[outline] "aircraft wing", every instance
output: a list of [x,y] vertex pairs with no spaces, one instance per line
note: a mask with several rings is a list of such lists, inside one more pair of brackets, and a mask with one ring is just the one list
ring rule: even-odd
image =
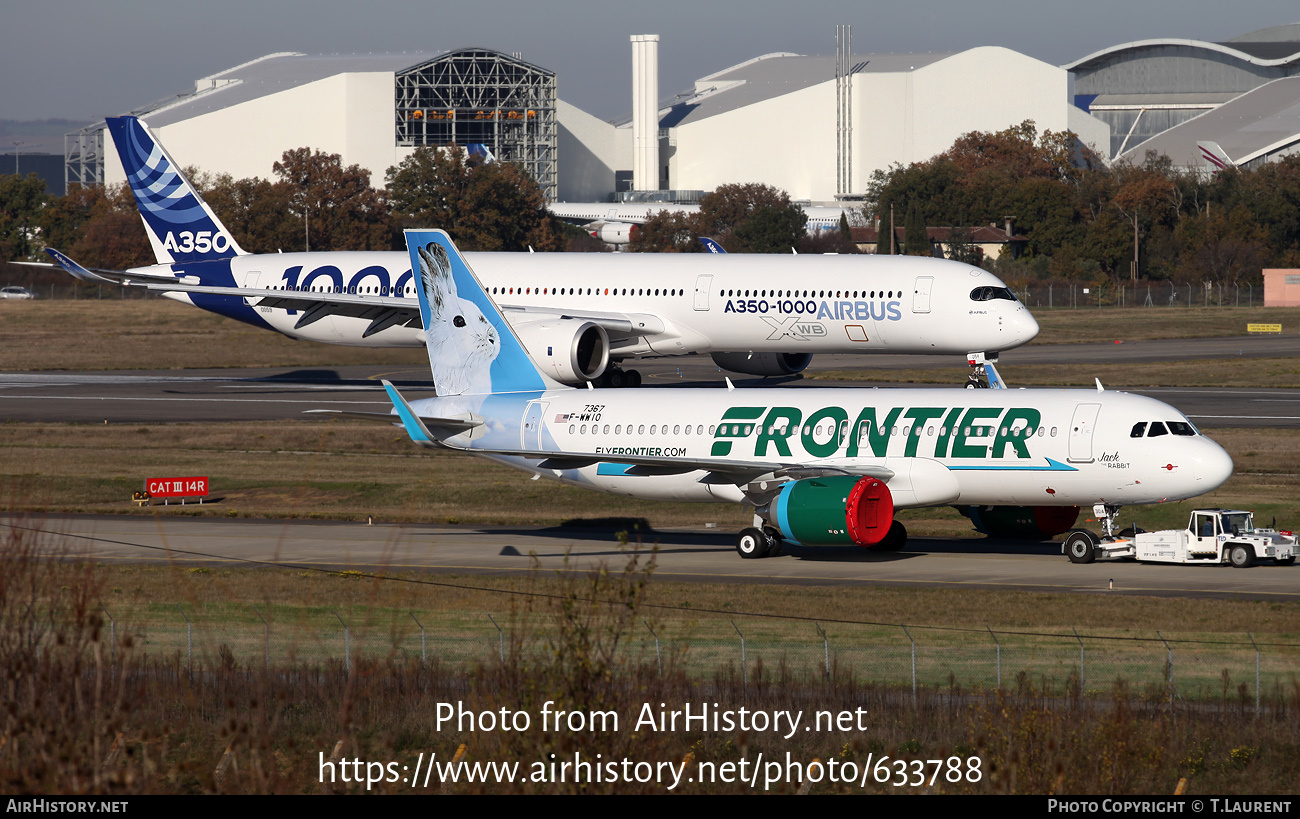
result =
[[500,309],[513,322],[520,321],[522,316],[530,320],[541,320],[549,318],[559,318],[589,321],[605,328],[612,336],[638,336],[663,333],[666,329],[664,322],[656,316],[650,314],[611,312],[580,310],[575,311],[507,305],[501,304]]
[[455,446],[444,440],[435,442],[438,447],[474,454],[515,457],[539,461],[538,467],[559,470],[574,469],[601,463],[628,465],[625,474],[638,476],[682,474],[695,471],[709,472],[704,482],[742,485],[767,474],[780,478],[800,479],[830,475],[859,475],[888,480],[894,476],[894,471],[878,465],[864,465],[844,468],[775,461],[750,461],[676,457],[599,454],[579,452],[500,449]]

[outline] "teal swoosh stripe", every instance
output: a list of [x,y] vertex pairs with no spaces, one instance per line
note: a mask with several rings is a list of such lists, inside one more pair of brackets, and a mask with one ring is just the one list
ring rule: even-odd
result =
[[1079,471],[1076,468],[1047,457],[1047,465],[1025,466],[989,466],[985,465],[979,466],[974,465],[968,466],[948,466],[948,470],[959,471],[1046,471],[1069,472]]

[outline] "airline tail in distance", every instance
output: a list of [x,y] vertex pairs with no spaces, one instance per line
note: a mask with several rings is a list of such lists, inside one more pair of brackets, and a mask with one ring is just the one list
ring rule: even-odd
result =
[[158,143],[145,125],[135,117],[106,118],[107,127],[118,153],[159,264],[184,263],[228,258],[245,254],[162,146]]
[[1207,163],[1222,171],[1236,166],[1225,151],[1214,141],[1200,141],[1196,143],[1201,158]]

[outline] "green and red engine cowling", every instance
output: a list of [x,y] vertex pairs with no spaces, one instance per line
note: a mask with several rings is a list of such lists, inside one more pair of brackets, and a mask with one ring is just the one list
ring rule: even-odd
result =
[[820,545],[853,544],[869,548],[878,544],[888,535],[893,519],[894,508],[891,494],[885,483],[876,478],[852,476],[831,476],[798,480],[784,485],[769,507],[769,522],[780,534],[783,540],[798,545]]
[[970,519],[976,530],[984,534],[997,537],[1031,539],[1046,539],[1063,533],[1074,527],[1080,512],[1079,507],[1071,506],[959,506],[954,508]]

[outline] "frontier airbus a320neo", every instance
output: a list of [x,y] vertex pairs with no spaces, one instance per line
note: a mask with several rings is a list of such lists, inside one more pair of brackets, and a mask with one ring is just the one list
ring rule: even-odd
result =
[[[846,543],[885,549],[901,548],[907,532],[893,517],[894,509],[944,505],[1069,509],[1089,504],[1104,521],[1107,536],[1122,506],[1186,499],[1218,488],[1232,473],[1231,457],[1174,408],[1148,397],[1108,391],[1044,389],[991,390],[929,389],[690,388],[652,391],[578,390],[557,383],[532,362],[491,298],[444,231],[407,231],[407,239],[437,397],[409,402],[385,381],[394,413],[416,444],[473,453],[564,483],[640,498],[743,502],[755,506],[754,526],[741,532],[736,545],[743,558],[771,556],[785,543],[811,545]],[[394,421],[394,414],[343,413]],[[1170,433],[1148,436],[1149,424]]]
[[[617,387],[640,379],[619,365],[630,358],[710,353],[721,368],[754,375],[788,375],[805,369],[814,353],[915,353],[949,355],[991,354],[1027,343],[1039,332],[1034,318],[997,277],[976,267],[940,259],[874,256],[530,253],[472,253],[467,256],[541,370],[563,384],[597,381]],[[347,345],[403,347],[424,345],[426,338],[407,254],[400,252],[245,253],[142,122],[129,116],[106,120],[159,264],[124,272],[89,271],[56,251],[50,255],[76,276],[101,281],[106,277],[158,290],[174,299],[295,338]]]

